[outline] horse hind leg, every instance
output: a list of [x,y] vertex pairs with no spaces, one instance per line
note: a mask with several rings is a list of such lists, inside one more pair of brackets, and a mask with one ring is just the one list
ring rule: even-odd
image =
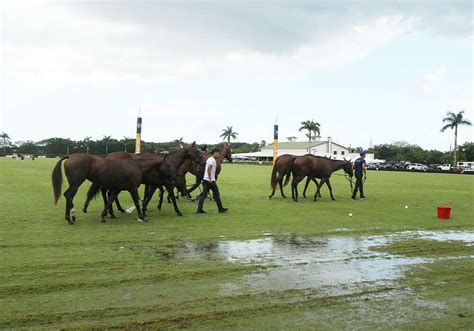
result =
[[278,182],[280,190],[281,196],[286,199],[287,198],[283,191],[283,182],[284,178],[282,175],[282,177]]
[[71,186],[64,192],[64,196],[66,200],[66,207],[65,218],[69,225],[70,224],[75,224],[77,215],[77,213],[73,203],[73,199],[76,193],[78,188],[75,186]]
[[145,217],[141,210],[140,204],[140,200],[137,188],[129,190],[129,191],[131,195],[138,213],[138,221],[141,222],[146,222]]
[[306,181],[303,193],[303,197],[306,198],[306,192],[309,184],[311,180],[311,177],[308,176]]

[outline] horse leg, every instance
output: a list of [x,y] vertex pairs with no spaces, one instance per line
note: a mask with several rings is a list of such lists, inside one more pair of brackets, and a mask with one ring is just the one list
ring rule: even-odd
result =
[[309,183],[310,182],[312,178],[309,176],[308,176],[306,181],[303,193],[303,197],[306,198],[306,193]]
[[293,175],[293,179],[291,184],[292,188],[292,196],[294,201],[297,202],[298,200],[298,193],[297,186],[302,179],[298,177]]
[[74,186],[69,186],[69,188],[64,192],[64,196],[66,200],[66,207],[65,218],[69,225],[70,224],[74,224],[76,220],[76,211],[74,207],[73,200],[74,197],[77,192],[78,188],[78,186],[72,185]]
[[[312,178],[312,180],[315,184],[317,189],[319,188],[319,185],[316,179],[314,178]],[[319,193],[318,192],[318,197],[321,198],[321,194]]]
[[280,190],[281,196],[286,199],[287,198],[283,191],[283,184],[284,176],[282,176],[280,180],[278,182]]
[[[101,222],[105,223],[106,222],[105,218],[107,214],[108,211],[110,211],[111,206],[113,203],[113,202],[117,196],[118,192],[114,190],[112,191],[110,191],[108,196],[107,201],[101,214]],[[103,196],[106,196],[107,194],[107,190],[105,189],[102,190]],[[105,190],[105,194],[104,192]]]
[[126,211],[121,205],[118,199],[118,193],[117,196],[115,200],[115,205],[116,203],[117,208],[121,213],[125,213]]
[[139,189],[135,188],[128,191],[130,192],[130,193],[134,202],[135,206],[137,210],[138,216],[138,221],[141,222],[146,222],[145,217],[141,210],[140,205],[138,190]]
[[143,200],[142,205],[142,209],[144,217],[146,215],[147,207],[153,196],[156,190],[156,185],[148,185],[148,189],[145,192],[146,194]]
[[328,187],[330,192],[330,196],[332,200],[335,200],[334,195],[333,197],[332,189],[329,178],[328,178],[326,182],[326,183]]
[[158,188],[160,191],[159,198],[159,202],[157,206],[158,209],[161,210],[164,198],[164,190],[162,186],[159,186]]
[[166,188],[168,192],[168,193],[171,198],[174,208],[175,211],[178,216],[183,216],[177,205],[175,197],[174,192],[173,186],[167,186]]
[[312,201],[317,201],[317,196],[320,195],[320,190],[321,188],[328,178],[322,178],[317,189],[317,191],[314,196],[314,200]]
[[[109,190],[103,187],[102,186],[101,191],[104,202],[104,208],[108,205],[108,201],[110,197],[111,193]],[[107,207],[107,210],[110,215],[111,218],[114,219],[116,218],[114,214],[112,205],[111,205]]]

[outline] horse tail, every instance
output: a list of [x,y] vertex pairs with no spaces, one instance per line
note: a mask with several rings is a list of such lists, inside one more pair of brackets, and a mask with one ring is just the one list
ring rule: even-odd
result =
[[96,198],[101,191],[101,186],[93,184],[89,187],[87,194],[87,201],[89,201]]
[[277,169],[277,163],[279,159],[278,157],[275,161],[275,165],[274,163],[271,177],[271,185],[272,189],[276,189],[275,188],[278,182],[277,177],[278,170]]
[[52,175],[52,181],[54,196],[54,206],[56,206],[61,193],[62,181],[62,171],[61,167],[62,161],[69,158],[69,155],[60,159],[57,163],[53,170]]
[[293,169],[293,164],[296,158],[297,157],[293,157],[292,161],[291,162],[291,166],[289,170],[288,174],[285,179],[284,186],[287,186],[291,178],[292,173]]

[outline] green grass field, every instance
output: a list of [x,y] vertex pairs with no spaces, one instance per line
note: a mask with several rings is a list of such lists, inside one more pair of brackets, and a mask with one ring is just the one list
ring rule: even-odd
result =
[[[156,198],[150,206],[148,223],[138,223],[136,212],[117,215],[118,219],[100,223],[101,200],[92,201],[87,214],[80,212],[88,185],[84,184],[74,200],[79,212],[76,225],[67,225],[64,219],[64,197],[54,208],[50,175],[56,160],[44,159],[17,161],[0,157],[0,269],[0,328],[51,329],[151,328],[250,329],[474,329],[474,246],[458,240],[442,241],[400,237],[392,242],[375,247],[362,258],[370,262],[373,254],[384,254],[387,263],[398,257],[425,259],[400,268],[400,276],[388,281],[364,281],[348,285],[343,282],[331,287],[309,286],[303,281],[294,286],[283,276],[273,282],[265,280],[279,270],[278,263],[258,263],[259,255],[243,264],[219,255],[223,242],[247,240],[249,247],[263,238],[272,238],[273,249],[289,238],[320,238],[310,243],[324,245],[324,238],[354,238],[355,246],[359,239],[392,235],[404,231],[461,231],[472,235],[474,228],[474,176],[369,171],[365,188],[367,200],[352,202],[347,181],[341,176],[331,177],[336,201],[331,201],[326,187],[322,189],[323,198],[317,202],[302,198],[296,203],[277,195],[269,201],[271,168],[267,166],[225,164],[218,180],[223,201],[230,213],[218,214],[214,202],[207,201],[204,206],[207,215],[195,215],[196,203],[179,200],[184,217],[176,216],[171,205],[165,203],[162,212],[155,209]],[[453,207],[451,220],[437,220],[435,206],[448,204]],[[303,255],[312,252],[306,242],[295,250]],[[123,206],[133,205],[127,192],[120,195]],[[321,273],[305,274],[306,280],[319,279]],[[334,277],[345,274],[343,268],[334,273]],[[307,262],[292,265],[296,270]],[[349,247],[340,247],[341,253]],[[63,192],[68,185],[64,180]],[[257,287],[262,281],[266,286]]]

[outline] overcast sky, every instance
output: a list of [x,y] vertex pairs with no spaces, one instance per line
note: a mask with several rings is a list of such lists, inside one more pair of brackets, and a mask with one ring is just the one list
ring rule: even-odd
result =
[[[274,121],[278,117],[281,142],[290,135],[305,140],[304,132],[298,132],[301,121],[313,119],[321,124],[321,135],[344,145],[364,146],[403,140],[430,149],[448,150],[453,141],[453,132],[439,133],[446,112],[465,110],[467,118],[473,121],[473,1],[459,1],[210,1],[34,1],[2,1],[1,130],[9,134],[13,141],[65,137],[78,140],[90,135],[95,140],[110,134],[113,138],[134,137],[137,112],[141,105],[143,120],[142,139],[146,141],[167,141],[180,138],[201,143],[217,142],[224,126],[232,126],[239,133],[238,141],[271,141]],[[462,127],[459,134],[459,142],[473,141],[473,128]]]

